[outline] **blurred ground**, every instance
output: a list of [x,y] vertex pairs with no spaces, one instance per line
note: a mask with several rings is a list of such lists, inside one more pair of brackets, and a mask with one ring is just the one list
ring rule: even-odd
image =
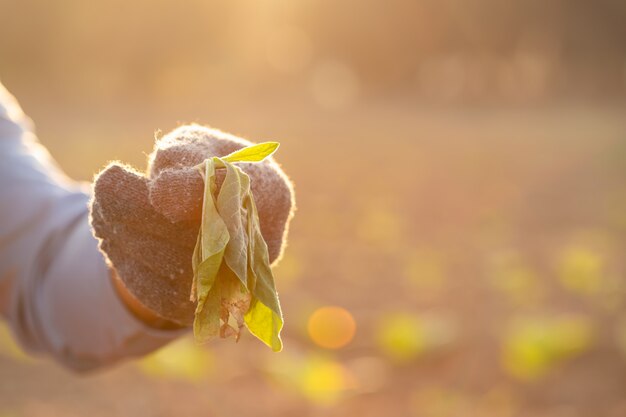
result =
[[[609,0],[594,2],[482,1],[394,2],[258,1],[158,2],[158,7],[146,7],[146,2],[0,2],[7,13],[0,16],[0,76],[36,123],[40,139],[70,176],[87,181],[109,161],[116,158],[143,169],[157,130],[165,132],[186,121],[207,124],[255,140],[279,140],[282,145],[276,157],[295,182],[298,209],[285,258],[275,272],[286,319],[284,352],[275,355],[247,334],[238,344],[222,340],[198,349],[186,338],[151,356],[85,377],[73,375],[47,360],[27,358],[14,346],[6,329],[0,329],[0,417],[101,416],[274,416],[549,417],[626,416],[626,199],[626,64],[623,2]],[[322,306],[337,306],[343,309],[319,314]]]
[[[89,378],[76,378],[48,362],[23,362],[4,352],[1,357],[0,402],[6,415],[218,415],[404,415],[427,416],[470,415],[622,416],[626,410],[626,340],[624,260],[626,197],[625,190],[626,124],[621,109],[608,107],[441,109],[426,108],[396,101],[363,104],[346,111],[330,113],[314,108],[290,110],[290,101],[232,109],[216,106],[200,110],[198,118],[252,138],[281,140],[279,160],[297,185],[298,209],[286,258],[276,271],[287,323],[284,353],[274,354],[247,336],[238,345],[218,341],[197,353],[190,342],[175,346],[163,363],[153,358],[152,368],[133,362]],[[112,158],[120,158],[142,167],[154,127],[173,128],[173,116],[150,111],[151,117],[132,119],[130,109],[67,120],[50,119],[45,105],[30,109],[39,122],[41,138],[72,176],[86,178]],[[307,318],[322,305],[339,305],[354,314],[357,334],[352,342],[335,352],[318,347],[307,335]]]

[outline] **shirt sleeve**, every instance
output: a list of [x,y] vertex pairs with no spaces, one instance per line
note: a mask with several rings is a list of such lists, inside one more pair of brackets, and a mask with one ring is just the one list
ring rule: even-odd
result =
[[185,331],[161,331],[150,328],[131,314],[118,297],[109,276],[110,272],[89,225],[88,214],[89,187],[69,180],[56,165],[44,147],[39,144],[32,130],[30,122],[13,98],[0,83],[0,314],[5,317],[18,341],[28,352],[47,354],[71,369],[84,371],[112,364],[124,358],[140,356],[154,350],[180,335]]

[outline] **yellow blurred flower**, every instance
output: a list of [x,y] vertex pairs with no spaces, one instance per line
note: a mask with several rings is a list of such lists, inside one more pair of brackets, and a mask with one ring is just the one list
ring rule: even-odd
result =
[[384,316],[380,319],[375,334],[377,345],[386,356],[397,362],[407,362],[415,359],[425,353],[445,346],[454,340],[455,336],[454,328],[450,322],[442,318],[427,316],[418,317],[407,313],[392,313]]
[[557,261],[557,269],[558,277],[562,285],[569,290],[584,295],[593,295],[598,293],[603,285],[605,260],[602,255],[588,248],[580,246],[572,246],[565,249],[560,255]]
[[594,337],[593,324],[587,316],[570,315],[570,316],[535,318],[527,317],[514,320],[509,327],[503,343],[501,360],[505,370],[514,377],[524,380],[535,380],[545,375],[559,363],[585,351],[592,345]]
[[138,364],[141,370],[148,375],[168,379],[173,379],[193,381],[199,381],[213,373],[215,361],[212,353],[205,348],[196,345],[190,337],[186,337],[180,339],[140,360]]
[[279,355],[273,355],[269,357],[270,361],[267,368],[271,378],[285,389],[297,392],[312,402],[324,405],[332,404],[336,402],[349,392],[353,391],[357,386],[357,382],[354,376],[341,363],[324,356],[314,355],[304,355],[300,356],[290,355],[284,352]]

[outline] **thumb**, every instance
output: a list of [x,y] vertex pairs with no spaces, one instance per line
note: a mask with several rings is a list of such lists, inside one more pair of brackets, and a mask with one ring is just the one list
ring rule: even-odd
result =
[[202,203],[204,188],[204,182],[200,173],[196,168],[186,167],[187,168],[169,169],[165,169],[149,182],[149,196],[150,202],[156,211],[163,215],[170,221],[174,223],[184,221],[192,221],[201,219],[202,209]]
[[92,201],[92,213],[98,214],[107,224],[124,221],[122,222],[135,225],[141,225],[152,211],[148,198],[147,180],[140,174],[128,167],[114,161],[95,177],[94,188],[94,193]]

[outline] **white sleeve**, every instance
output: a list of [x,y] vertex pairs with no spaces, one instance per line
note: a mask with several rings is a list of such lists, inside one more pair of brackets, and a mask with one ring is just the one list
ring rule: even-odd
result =
[[0,83],[0,314],[6,318],[20,344],[29,352],[47,354],[71,369],[84,371],[111,364],[123,358],[143,355],[161,346],[185,331],[159,331],[150,328],[134,317],[122,303],[114,290],[104,258],[99,250],[88,221],[89,188],[84,185],[70,181],[55,164],[44,147],[40,145],[30,127],[30,122],[20,109],[15,100]]

